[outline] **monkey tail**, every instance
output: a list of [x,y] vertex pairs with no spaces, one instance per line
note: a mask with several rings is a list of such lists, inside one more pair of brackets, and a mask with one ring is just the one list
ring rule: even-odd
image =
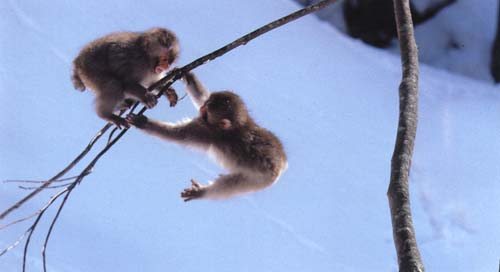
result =
[[75,89],[76,89],[83,92],[86,88],[83,82],[80,77],[78,72],[76,68],[74,68],[73,73],[71,79],[73,83]]

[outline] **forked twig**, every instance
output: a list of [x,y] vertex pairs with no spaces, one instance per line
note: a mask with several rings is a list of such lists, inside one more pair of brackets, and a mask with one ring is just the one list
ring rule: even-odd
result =
[[4,219],[8,215],[13,211],[17,209],[26,202],[47,187],[53,182],[59,179],[63,176],[76,165],[77,165],[80,160],[85,157],[86,154],[91,150],[93,146],[99,139],[112,125],[108,123],[95,135],[83,151],[67,166],[61,171],[53,177],[47,181],[42,184],[42,185],[9,208],[0,214],[0,220]]

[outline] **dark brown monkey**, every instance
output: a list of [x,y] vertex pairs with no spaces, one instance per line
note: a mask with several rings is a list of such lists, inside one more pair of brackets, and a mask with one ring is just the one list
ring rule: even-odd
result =
[[149,108],[157,105],[156,97],[145,88],[158,80],[161,72],[168,69],[173,62],[178,58],[179,46],[177,38],[173,32],[163,28],[154,28],[144,32],[120,32],[109,34],[90,43],[84,47],[73,62],[73,71],[72,80],[75,88],[82,91],[89,87],[96,95],[96,111],[99,116],[107,121],[112,123],[119,127],[129,127],[127,122],[114,113],[120,110],[127,108],[129,99],[139,101]]
[[199,116],[181,124],[164,123],[149,119],[145,116],[130,114],[126,119],[129,123],[152,135],[181,144],[199,148],[214,156],[217,161],[230,173],[219,176],[214,182],[204,186],[192,179],[192,188],[187,188],[181,193],[181,197],[186,201],[199,198],[220,199],[263,189],[273,184],[287,167],[287,158],[280,140],[271,132],[257,125],[249,115],[245,105],[239,96],[229,91],[215,92],[210,94],[193,74],[189,72],[184,79],[187,85],[187,91],[196,107],[199,108]]

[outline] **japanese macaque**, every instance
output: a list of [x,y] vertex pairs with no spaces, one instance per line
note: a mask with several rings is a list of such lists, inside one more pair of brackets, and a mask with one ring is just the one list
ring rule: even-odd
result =
[[207,152],[215,158],[229,173],[221,175],[214,181],[207,185],[203,185],[192,179],[192,187],[185,189],[180,196],[186,201],[203,198],[208,199],[222,199],[263,189],[273,184],[287,167],[287,158],[280,140],[271,132],[257,125],[250,116],[245,105],[239,96],[232,92],[228,91],[215,92],[211,94],[207,91],[193,73],[189,73],[183,78],[187,85],[187,91],[199,112],[199,116],[181,124],[165,123],[149,119],[145,116],[130,114],[125,118],[130,124],[149,134],[180,144],[199,148]]
[[97,115],[105,120],[114,124],[120,128],[130,126],[125,120],[114,113],[129,107],[132,101],[139,101],[148,108],[155,106],[157,102],[155,95],[147,91],[146,87],[157,81],[160,77],[160,73],[168,69],[177,58],[179,53],[179,46],[176,34],[164,28],[154,28],[144,32],[120,32],[109,34],[90,43],[84,47],[73,62],[73,72],[72,79],[75,89],[83,91],[87,88],[91,89],[96,95],[95,103]]

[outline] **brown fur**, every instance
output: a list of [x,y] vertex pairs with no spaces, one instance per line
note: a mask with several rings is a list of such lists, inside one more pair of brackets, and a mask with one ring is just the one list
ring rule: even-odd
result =
[[249,114],[244,103],[239,96],[232,92],[226,91],[209,94],[191,72],[185,78],[190,96],[200,110],[200,115],[186,123],[180,124],[164,123],[149,119],[144,116],[131,115],[127,116],[127,121],[145,132],[169,141],[200,148],[211,153],[230,174],[221,175],[211,184],[204,186],[192,180],[192,187],[184,190],[181,196],[187,201],[198,198],[225,198],[262,189],[272,185],[286,168],[287,160],[285,152],[281,142],[273,133],[257,125]]
[[73,72],[72,79],[74,87],[83,92],[87,87],[96,93],[96,112],[102,118],[119,126],[129,126],[124,120],[113,113],[123,108],[125,98],[131,98],[141,102],[149,108],[156,104],[156,98],[145,89],[144,85],[150,85],[157,76],[154,69],[159,65],[161,56],[168,48],[168,53],[165,57],[169,65],[175,61],[179,52],[178,42],[174,32],[161,28],[154,28],[144,32],[120,32],[109,34],[90,43],[83,48],[73,62]]

